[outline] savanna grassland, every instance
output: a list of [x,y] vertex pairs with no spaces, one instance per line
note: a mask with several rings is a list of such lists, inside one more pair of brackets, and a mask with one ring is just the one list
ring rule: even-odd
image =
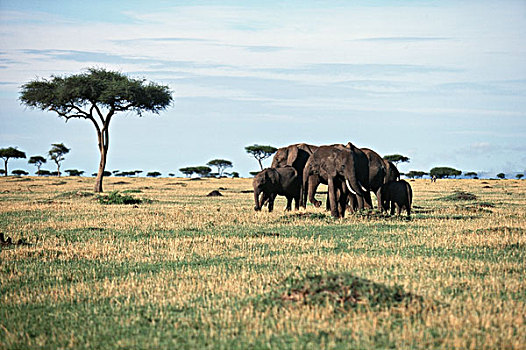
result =
[[[349,215],[343,220],[334,220],[321,207],[284,213],[285,200],[280,196],[273,213],[254,212],[251,179],[186,179],[106,178],[104,189],[143,200],[140,204],[101,204],[91,192],[94,179],[74,177],[58,178],[1,178],[0,183],[0,233],[12,238],[13,244],[4,244],[0,253],[0,349],[50,348],[185,348],[359,349],[382,348],[426,349],[431,348],[526,348],[526,181],[504,180],[439,180],[436,184],[425,180],[413,180],[414,210],[412,219],[382,216],[374,212]],[[206,197],[213,190],[219,190],[223,197]]]

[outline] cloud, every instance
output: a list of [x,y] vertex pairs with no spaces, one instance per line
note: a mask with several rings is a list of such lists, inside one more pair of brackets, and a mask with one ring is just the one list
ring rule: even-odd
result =
[[371,38],[355,39],[351,41],[364,42],[382,42],[389,43],[387,42],[398,43],[407,43],[426,42],[447,41],[452,40],[452,38],[444,37],[375,37]]

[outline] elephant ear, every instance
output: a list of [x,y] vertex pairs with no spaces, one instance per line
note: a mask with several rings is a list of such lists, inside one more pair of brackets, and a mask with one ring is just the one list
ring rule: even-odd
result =
[[293,165],[296,160],[298,156],[298,147],[296,146],[290,146],[288,149],[287,165]]

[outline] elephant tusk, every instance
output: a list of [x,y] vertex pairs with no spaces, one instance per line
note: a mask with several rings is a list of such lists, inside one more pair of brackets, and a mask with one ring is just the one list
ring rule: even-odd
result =
[[359,182],[358,183],[360,186],[363,192],[368,192],[367,189],[365,189],[363,185]]
[[348,180],[346,180],[346,183],[347,187],[352,194],[357,195],[357,193],[352,189]]

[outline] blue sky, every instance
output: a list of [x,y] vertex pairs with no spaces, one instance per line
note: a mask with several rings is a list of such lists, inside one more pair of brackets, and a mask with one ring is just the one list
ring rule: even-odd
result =
[[[245,153],[244,147],[255,143],[282,146],[299,142],[317,144],[352,143],[374,149],[382,155],[398,153],[411,157],[411,163],[401,165],[401,171],[428,170],[435,166],[448,166],[487,174],[525,172],[526,165],[526,1],[374,1],[306,1],[92,1],[21,1],[0,0],[0,147],[16,146],[28,155],[46,154],[51,143],[62,142],[73,149],[62,167],[96,172],[99,157],[93,127],[84,120],[71,120],[67,124],[53,113],[26,109],[18,101],[20,85],[33,79],[80,73],[86,67],[102,67],[171,86],[175,104],[160,115],[146,115],[141,118],[128,114],[117,116],[111,130],[108,170],[128,170],[161,171],[164,175],[186,166],[202,165],[215,157],[233,160],[235,170],[246,176],[258,167],[257,162]],[[24,160],[12,160],[9,167],[33,170]]]

